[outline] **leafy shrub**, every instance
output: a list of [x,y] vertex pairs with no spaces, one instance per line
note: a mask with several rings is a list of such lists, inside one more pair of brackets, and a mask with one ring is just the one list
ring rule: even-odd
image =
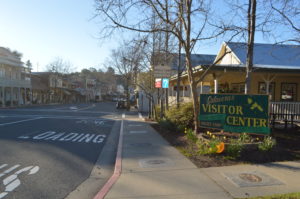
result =
[[160,124],[161,128],[170,130],[171,131],[177,131],[177,129],[175,125],[170,121],[166,119],[162,119],[159,121],[159,126]]
[[205,155],[210,153],[209,148],[208,142],[202,139],[200,139],[196,142],[198,149],[198,153],[202,155]]
[[186,134],[187,139],[194,143],[196,143],[198,139],[198,138],[192,129],[185,129],[184,133]]
[[158,105],[154,107],[155,111],[155,115],[156,113],[155,118],[156,121],[159,121],[163,118],[160,117],[160,113],[161,109],[159,105]]
[[170,107],[168,111],[166,111],[166,118],[169,120],[178,127],[179,130],[182,130],[186,128],[192,128],[193,126],[193,107],[192,103],[183,103],[185,104],[181,104],[179,108],[178,108],[175,106]]
[[229,144],[227,144],[225,149],[226,153],[230,159],[237,159],[239,156],[240,158],[241,152],[244,146],[240,139],[230,139],[230,140]]
[[208,131],[208,135],[210,135],[210,139],[208,140],[202,139],[198,139],[198,141],[196,142],[198,149],[198,153],[201,154],[206,155],[204,154],[209,154],[222,153],[225,147],[224,144],[219,137],[217,137],[209,132]]
[[246,133],[243,133],[239,135],[239,138],[238,138],[241,143],[251,143],[252,141],[252,139],[250,135]]
[[262,142],[258,144],[258,149],[261,151],[269,151],[273,149],[276,144],[276,140],[274,139],[270,136],[266,136]]

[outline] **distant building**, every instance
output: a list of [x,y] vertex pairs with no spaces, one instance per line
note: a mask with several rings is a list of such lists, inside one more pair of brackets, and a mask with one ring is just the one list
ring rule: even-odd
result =
[[31,83],[30,74],[28,70],[24,67],[23,63],[17,53],[12,52],[6,48],[0,47],[0,105],[3,107],[20,105],[32,103],[31,102],[32,95],[31,90]]

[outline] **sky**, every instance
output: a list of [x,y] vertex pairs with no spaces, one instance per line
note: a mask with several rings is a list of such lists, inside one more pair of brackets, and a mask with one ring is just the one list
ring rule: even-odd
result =
[[[33,66],[33,71],[45,71],[47,65],[53,61],[58,57],[72,64],[73,71],[81,71],[81,69],[93,67],[97,69],[103,68],[103,65],[109,56],[112,49],[115,49],[125,36],[117,34],[110,39],[102,40],[99,39],[99,33],[101,24],[103,25],[99,18],[93,18],[95,13],[94,0],[0,0],[0,46],[9,48],[17,51],[23,54],[22,62],[30,60]],[[213,42],[208,45],[201,46],[201,48],[197,48],[195,53],[208,54],[217,54],[223,40],[221,37],[217,42]],[[224,12],[224,4],[219,0],[215,0],[216,12]],[[257,34],[254,42],[265,43],[269,42]]]
[[33,71],[42,71],[46,70],[46,65],[58,57],[71,63],[75,71],[79,71],[83,68],[88,68],[93,67],[99,69],[110,53],[111,49],[117,46],[117,40],[100,40],[98,35],[99,31],[97,20],[93,19],[94,11],[94,0],[0,0],[0,46],[9,48],[23,54],[22,62],[30,60],[33,66]]

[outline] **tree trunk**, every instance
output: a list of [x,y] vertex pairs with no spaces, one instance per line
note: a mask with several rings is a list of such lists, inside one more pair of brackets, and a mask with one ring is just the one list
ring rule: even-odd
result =
[[245,94],[251,94],[251,85],[253,66],[253,53],[255,32],[256,12],[256,0],[249,0],[248,11],[248,36],[247,51],[246,70],[245,89]]
[[193,75],[193,72],[190,60],[190,54],[187,54],[186,57],[187,69],[188,73],[188,77],[190,85],[191,91],[191,96],[193,100],[193,104],[194,122],[194,132],[197,133],[199,132],[199,123],[198,119],[199,109],[199,104],[197,90],[197,84]]
[[181,42],[179,42],[179,46],[178,59],[177,77],[177,86],[176,99],[176,103],[178,109],[180,105],[180,84],[181,68]]
[[192,4],[192,0],[187,0],[186,2],[185,0],[186,14],[186,21],[184,27],[186,38],[184,42],[184,47],[186,55],[186,67],[188,75],[189,84],[190,84],[193,105],[194,121],[194,132],[197,134],[199,131],[199,120],[198,122],[199,106],[197,90],[197,83],[195,79],[193,74],[193,70],[191,62],[191,22]]

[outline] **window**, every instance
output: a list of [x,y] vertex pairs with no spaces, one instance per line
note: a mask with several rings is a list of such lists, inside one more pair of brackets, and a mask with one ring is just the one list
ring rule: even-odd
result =
[[[271,100],[274,101],[275,99],[275,83],[273,82],[272,81],[269,85],[269,93],[271,96]],[[259,82],[258,89],[258,93],[261,94],[267,94],[266,89],[266,83],[264,82]]]
[[231,86],[231,92],[234,93],[244,93],[245,91],[245,83],[232,83]]
[[281,86],[281,101],[296,101],[297,99],[297,84],[295,83],[282,83]]

